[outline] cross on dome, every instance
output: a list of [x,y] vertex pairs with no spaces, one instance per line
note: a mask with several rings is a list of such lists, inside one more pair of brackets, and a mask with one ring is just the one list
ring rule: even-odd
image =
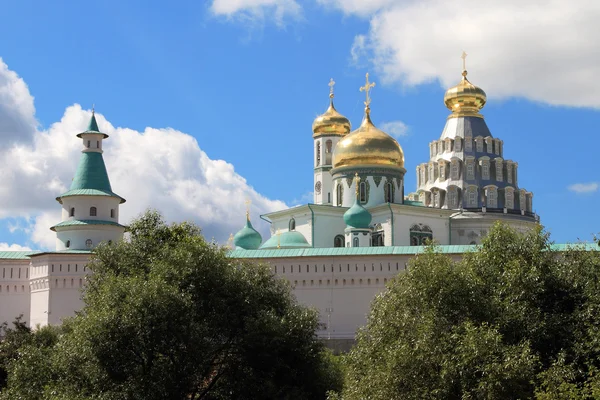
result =
[[356,195],[357,199],[359,195],[359,186],[361,179],[358,174],[359,173],[355,173],[356,191]]
[[366,99],[365,103],[364,103],[367,108],[369,108],[371,100],[370,95],[370,90],[376,85],[375,82],[369,82],[369,73],[366,73],[366,82],[365,86],[360,87],[360,92],[365,91],[366,93]]
[[332,79],[334,78],[330,78],[330,83],[329,81],[328,85],[330,88],[330,92],[329,97],[332,98],[334,97],[334,86],[336,82]]
[[246,216],[249,221],[250,218],[250,210],[251,200],[248,198],[247,197],[245,201],[246,207]]
[[463,61],[463,71],[466,71],[466,58],[468,54],[464,51],[463,50],[461,57]]

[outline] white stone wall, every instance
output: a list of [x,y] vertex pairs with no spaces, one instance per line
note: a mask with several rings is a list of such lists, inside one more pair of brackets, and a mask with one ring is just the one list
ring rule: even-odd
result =
[[[65,221],[73,219],[86,220],[101,220],[118,222],[119,214],[119,209],[120,199],[108,196],[69,196],[62,199],[62,221]],[[97,216],[90,216],[90,207],[96,207],[97,211]],[[75,213],[74,217],[70,217],[70,212],[71,208],[75,208]],[[111,218],[111,210],[114,210],[114,217]]]
[[0,323],[5,322],[11,322],[22,313],[24,321],[29,321],[30,298],[29,279],[29,260],[0,260]]
[[[83,225],[81,226],[74,226],[66,228],[57,228],[56,249],[58,251],[73,249],[85,250],[89,249],[86,243],[89,238],[92,242],[91,249],[104,241],[111,241],[116,242],[122,239],[124,230],[124,228],[118,226],[104,225]],[[68,249],[66,246],[67,241],[70,241],[70,246]]]

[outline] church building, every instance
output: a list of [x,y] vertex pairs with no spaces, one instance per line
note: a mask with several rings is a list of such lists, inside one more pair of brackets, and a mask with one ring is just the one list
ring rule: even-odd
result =
[[[270,265],[274,273],[290,282],[299,301],[320,310],[322,328],[317,334],[344,348],[351,343],[358,328],[365,323],[370,304],[390,279],[405,269],[409,259],[423,251],[423,246],[433,240],[441,251],[458,260],[477,245],[496,221],[501,220],[522,232],[536,225],[539,219],[533,211],[532,194],[518,185],[518,164],[504,156],[504,142],[492,135],[480,111],[486,103],[486,93],[467,79],[467,71],[463,70],[460,82],[445,93],[444,102],[450,111],[441,135],[429,145],[429,160],[414,166],[417,177],[417,186],[415,192],[405,193],[404,185],[406,169],[404,150],[394,138],[376,127],[371,114],[371,91],[375,85],[366,75],[366,83],[360,89],[366,96],[363,120],[356,130],[352,130],[350,121],[335,109],[334,103],[333,80],[330,84],[330,106],[312,124],[314,192],[314,202],[260,216],[271,225],[270,236],[265,241],[253,227],[247,211],[244,227],[232,238],[232,259],[250,259]],[[88,129],[76,136],[82,140],[82,154],[70,189],[56,198],[62,209],[62,220],[49,229],[56,231],[56,250],[40,252],[0,252],[0,321],[11,320],[22,313],[30,326],[56,324],[82,307],[80,292],[85,281],[86,266],[94,247],[101,242],[115,242],[121,240],[126,227],[119,223],[119,206],[126,200],[113,192],[103,158],[103,141],[109,136],[99,131],[93,112]]]

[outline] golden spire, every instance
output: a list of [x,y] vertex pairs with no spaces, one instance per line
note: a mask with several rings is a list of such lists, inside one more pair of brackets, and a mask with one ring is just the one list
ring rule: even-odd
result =
[[246,217],[249,222],[250,219],[250,210],[251,200],[248,198],[247,197],[245,201],[246,207]]
[[365,86],[360,87],[360,92],[365,91],[366,93],[366,100],[364,103],[366,107],[365,110],[368,114],[370,110],[371,97],[370,99],[370,90],[376,85],[375,82],[370,83],[369,80],[369,74],[367,71],[366,76],[366,82]]
[[359,196],[359,187],[361,179],[358,174],[359,173],[355,173],[355,178],[356,188],[355,189],[356,193],[356,197],[358,200]]
[[468,54],[464,51],[463,50],[461,57],[463,61],[463,73],[467,72],[466,71],[466,58]]
[[334,88],[335,82],[332,77],[331,79],[330,77],[330,81],[328,85],[330,88],[330,92],[329,96],[331,100],[332,99],[334,98]]

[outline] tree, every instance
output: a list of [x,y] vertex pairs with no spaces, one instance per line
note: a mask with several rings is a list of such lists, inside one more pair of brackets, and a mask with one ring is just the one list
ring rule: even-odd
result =
[[400,274],[374,302],[366,326],[359,333],[356,346],[347,357],[347,369],[342,399],[523,399],[528,398],[553,399],[598,398],[600,394],[600,313],[600,257],[597,250],[587,251],[582,245],[562,252],[554,251],[547,235],[539,228],[524,235],[498,223],[490,232],[476,251],[466,254],[461,262],[455,262],[432,247],[411,261],[407,272]]
[[44,383],[42,399],[276,399],[317,399],[326,397],[326,392],[340,384],[331,372],[332,365],[315,333],[318,323],[317,312],[297,304],[287,283],[273,275],[269,268],[229,259],[225,250],[203,239],[197,227],[187,223],[167,225],[157,212],[148,212],[129,226],[130,239],[116,244],[99,246],[89,267],[94,272],[89,276],[84,296],[84,307],[80,314],[63,325],[64,331],[54,349],[50,362],[54,375]]

